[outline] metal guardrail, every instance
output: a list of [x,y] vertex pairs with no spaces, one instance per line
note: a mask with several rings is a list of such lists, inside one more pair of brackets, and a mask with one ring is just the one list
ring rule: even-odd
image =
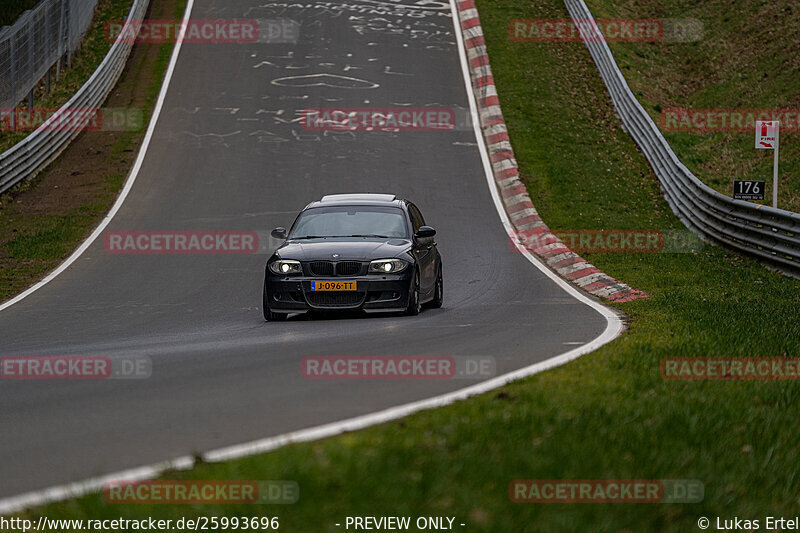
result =
[[[116,83],[124,68],[134,41],[123,37],[125,33],[121,33],[101,63],[86,83],[77,91],[74,96],[45,122],[24,139],[0,155],[0,194],[22,180],[32,177],[55,159],[69,144],[71,140],[81,132],[79,128],[65,128],[56,126],[60,118],[67,116],[71,110],[97,109],[106,98]],[[128,15],[128,20],[142,20],[150,0],[134,0]]]
[[[606,41],[595,36],[583,39],[611,96],[612,101],[625,129],[638,145],[656,173],[665,196],[672,210],[687,227],[705,240],[750,254],[794,276],[800,276],[800,214],[730,198],[714,190],[703,183],[681,163],[652,119],[634,96],[617,65]],[[573,20],[588,23],[594,19],[584,0],[564,0]]]
[[78,49],[82,37],[91,24],[97,0],[40,0],[33,8],[24,12],[12,25],[0,28],[0,107],[13,108],[26,97],[44,76],[48,74],[52,66],[58,63],[60,69],[60,59]]

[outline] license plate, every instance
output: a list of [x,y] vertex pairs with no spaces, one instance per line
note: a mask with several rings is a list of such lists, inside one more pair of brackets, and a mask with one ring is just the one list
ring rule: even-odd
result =
[[311,291],[357,291],[357,281],[311,281]]

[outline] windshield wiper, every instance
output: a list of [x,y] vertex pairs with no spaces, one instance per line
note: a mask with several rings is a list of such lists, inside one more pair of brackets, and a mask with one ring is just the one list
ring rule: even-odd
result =
[[319,236],[313,235],[297,237],[291,237],[287,240],[303,240],[307,239],[328,238],[342,238],[353,237],[376,238],[384,238],[388,239],[393,237],[383,235],[373,234],[356,234],[352,235],[337,235]]

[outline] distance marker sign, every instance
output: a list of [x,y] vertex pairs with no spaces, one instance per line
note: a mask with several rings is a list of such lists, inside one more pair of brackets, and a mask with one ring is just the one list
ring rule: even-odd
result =
[[741,200],[764,200],[765,181],[749,180],[734,180],[733,185],[733,198]]

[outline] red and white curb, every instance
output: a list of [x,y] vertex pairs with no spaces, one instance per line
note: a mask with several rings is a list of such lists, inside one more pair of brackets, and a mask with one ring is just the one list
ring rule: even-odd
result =
[[472,85],[477,102],[481,130],[490,155],[495,181],[500,193],[506,211],[515,229],[512,240],[543,259],[550,268],[585,291],[613,302],[624,302],[647,297],[645,292],[635,289],[607,275],[568,248],[549,228],[542,220],[534,206],[524,184],[520,179],[518,167],[502,113],[478,13],[474,0],[457,0],[456,4],[465,46]]

